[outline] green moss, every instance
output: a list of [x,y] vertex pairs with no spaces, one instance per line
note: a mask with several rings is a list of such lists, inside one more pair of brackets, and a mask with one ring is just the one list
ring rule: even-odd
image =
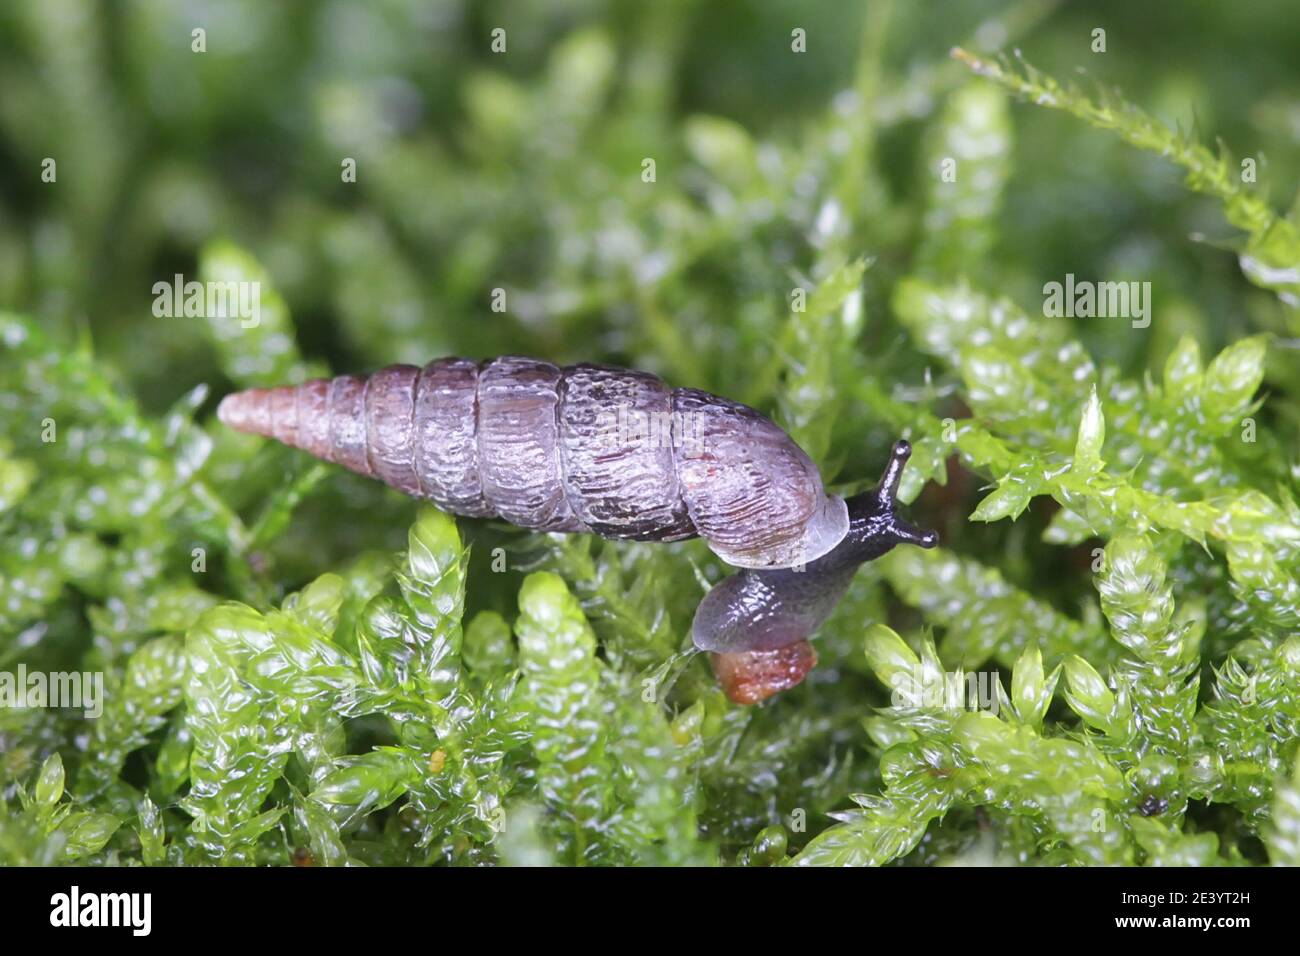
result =
[[[0,670],[102,674],[103,709],[0,706],[0,864],[184,864],[928,864],[967,860],[1024,864],[1242,865],[1300,863],[1300,520],[1294,435],[1300,420],[1300,220],[1269,197],[1300,177],[1292,106],[1271,92],[1292,62],[1290,14],[1199,11],[1185,23],[1112,12],[1110,54],[1082,53],[1091,16],[1065,5],[1014,3],[982,25],[968,3],[938,21],[919,4],[811,4],[798,25],[777,5],[752,5],[742,26],[714,4],[591,4],[563,19],[537,4],[504,4],[511,54],[488,53],[478,16],[430,22],[418,0],[392,0],[347,44],[326,11],[246,4],[239,52],[212,32],[203,58],[174,43],[190,29],[160,3],[63,22],[56,6],[23,0],[0,11],[0,182]],[[915,445],[900,493],[943,547],[898,550],[863,569],[815,643],[821,662],[804,684],[755,709],[729,704],[688,634],[700,596],[728,570],[698,541],[668,545],[540,535],[448,516],[286,448],[221,428],[211,410],[227,391],[438,356],[514,354],[635,366],[760,407],[794,435],[840,492],[867,487],[898,436]],[[1077,278],[1151,281],[1152,323],[1047,315],[1044,283]],[[260,316],[156,317],[150,289],[183,278],[257,284]],[[1061,77],[1085,64],[1127,92],[1082,91],[1020,61],[964,52],[992,35],[1034,51]],[[1189,80],[1189,63],[1235,57],[1233,83]],[[793,25],[808,29],[808,54],[786,53]],[[32,177],[47,155],[59,159],[56,184]],[[1225,144],[1186,126],[1192,108]],[[357,160],[356,183],[338,177],[343,157]]]

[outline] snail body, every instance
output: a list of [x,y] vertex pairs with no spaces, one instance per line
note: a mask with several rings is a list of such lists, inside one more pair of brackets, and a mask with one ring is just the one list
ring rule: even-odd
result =
[[897,515],[896,495],[902,472],[912,450],[906,441],[895,443],[889,464],[876,489],[850,498],[847,503],[851,528],[835,548],[804,568],[769,570],[743,570],[721,581],[704,596],[693,619],[692,636],[697,648],[710,652],[714,669],[730,698],[739,703],[754,703],[801,682],[817,661],[809,640],[826,620],[847,590],[858,567],[904,543],[932,549],[939,542],[936,532],[917,529]]
[[349,375],[268,389],[251,389],[225,397],[217,416],[231,428],[272,438],[436,504],[453,514],[498,518],[539,531],[594,533],[606,537],[667,542],[699,536],[727,563],[749,569],[786,568],[817,560],[837,546],[850,528],[845,500],[825,491],[816,467],[790,437],[755,409],[695,389],[672,388],[648,373],[588,364],[563,368],[533,359],[506,357],[482,363],[448,357],[423,366],[393,365],[365,378]]

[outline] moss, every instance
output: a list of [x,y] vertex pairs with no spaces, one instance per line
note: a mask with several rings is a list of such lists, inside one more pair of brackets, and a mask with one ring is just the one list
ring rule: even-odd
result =
[[[345,45],[327,11],[243,5],[239,51],[211,30],[204,57],[173,43],[191,28],[158,3],[64,22],[57,5],[17,2],[0,13],[5,108],[0,111],[0,523],[0,671],[103,675],[103,709],[0,706],[0,864],[927,864],[965,860],[1022,864],[1240,865],[1300,863],[1300,513],[1294,500],[1300,217],[1269,197],[1300,174],[1291,105],[1270,93],[1292,65],[1288,12],[1197,12],[1195,23],[1108,17],[1113,52],[1088,59],[1089,14],[1026,1],[981,18],[969,3],[939,24],[918,4],[812,4],[798,25],[777,5],[755,5],[736,32],[710,4],[587,4],[577,19],[506,3],[510,55],[490,54],[480,13],[431,23],[416,0],[393,0]],[[840,492],[864,488],[898,436],[915,445],[900,491],[943,547],[898,550],[863,569],[815,643],[821,663],[805,684],[753,709],[729,704],[688,636],[695,605],[727,570],[698,541],[664,545],[542,535],[451,517],[288,449],[219,427],[214,400],[232,389],[454,354],[622,363],[756,405],[788,428]],[[1053,313],[1045,285],[1066,278],[1151,282],[1150,324]],[[149,289],[184,278],[258,283],[260,318],[155,316]],[[1185,78],[1248,34],[1233,83]],[[988,36],[1041,53],[1050,71],[977,50]],[[1062,83],[1083,62],[1127,94]],[[808,53],[785,52],[794,25],[807,28]],[[56,183],[32,179],[46,155],[59,160]],[[1227,146],[1186,124],[1191,105]],[[338,179],[343,157],[356,160],[356,182]]]

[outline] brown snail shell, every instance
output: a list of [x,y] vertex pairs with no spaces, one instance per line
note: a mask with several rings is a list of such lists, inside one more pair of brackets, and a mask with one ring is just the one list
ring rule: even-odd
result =
[[844,499],[826,492],[816,467],[792,439],[762,414],[744,405],[693,389],[674,389],[647,373],[590,364],[561,367],[528,358],[504,357],[481,363],[455,358],[438,359],[421,368],[396,364],[365,378],[349,375],[292,386],[249,390],[226,396],[217,413],[231,428],[266,436],[366,475],[459,515],[500,518],[539,531],[590,532],[607,537],[670,542],[700,535],[725,562],[747,569],[785,568],[813,561],[832,550],[845,536],[850,523]]

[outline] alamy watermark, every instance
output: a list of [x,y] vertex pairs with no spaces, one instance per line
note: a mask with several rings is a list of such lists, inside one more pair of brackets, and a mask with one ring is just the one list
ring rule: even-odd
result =
[[620,403],[615,409],[604,409],[598,417],[594,439],[598,448],[610,451],[656,450],[681,448],[696,453],[702,449],[706,415],[696,412],[648,411]]
[[996,715],[999,709],[1000,678],[997,672],[944,672],[921,666],[908,671],[898,671],[890,677],[891,704],[897,708],[916,708],[980,710]]
[[1115,281],[1093,282],[1088,280],[1076,281],[1073,273],[1067,273],[1064,283],[1053,281],[1043,285],[1044,304],[1043,316],[1058,318],[1129,318],[1133,328],[1147,328],[1151,321],[1151,283],[1147,281]]
[[151,286],[154,297],[152,310],[155,317],[162,318],[188,317],[193,318],[238,318],[242,328],[254,328],[260,324],[260,281],[185,281],[183,275],[177,273],[172,282],[160,281]]
[[51,910],[49,920],[52,927],[119,927],[131,929],[133,936],[150,936],[152,894],[148,892],[83,892],[78,885],[72,885],[69,892],[53,894],[50,899]]
[[27,708],[54,708],[81,709],[85,717],[93,719],[102,716],[104,697],[104,672],[56,672],[28,671],[25,664],[19,664],[16,672],[0,671],[0,707],[20,709]]

